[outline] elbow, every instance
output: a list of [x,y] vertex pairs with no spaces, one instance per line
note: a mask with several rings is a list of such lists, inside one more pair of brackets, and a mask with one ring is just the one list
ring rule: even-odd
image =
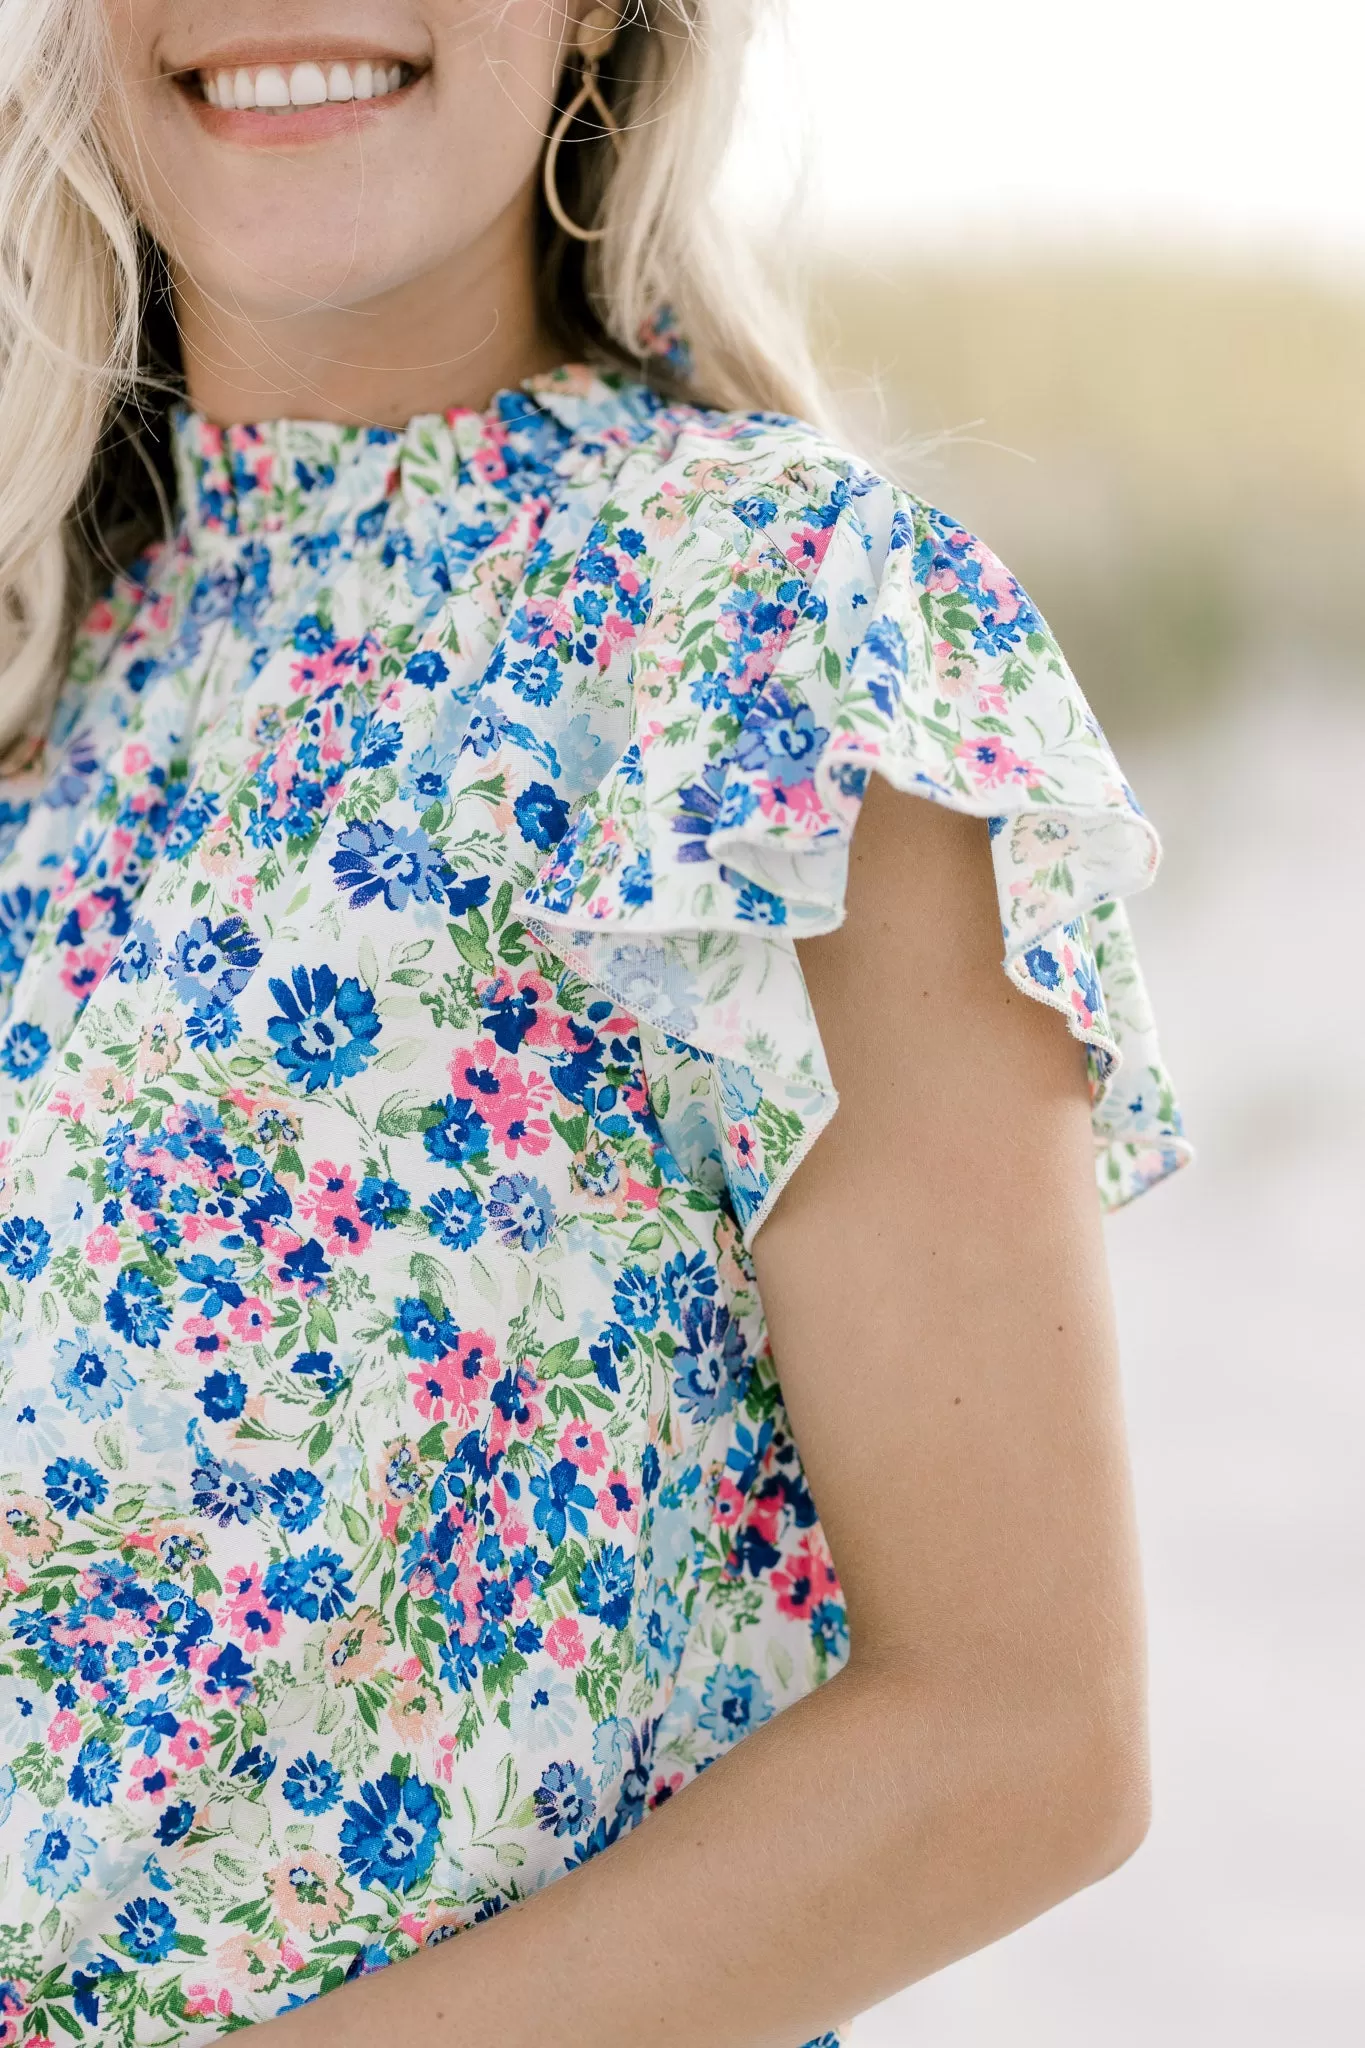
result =
[[1069,1735],[1056,1742],[1045,1790],[1046,1832],[1054,1842],[1059,1896],[1068,1896],[1112,1875],[1141,1849],[1151,1825],[1151,1776],[1144,1696],[1125,1688],[1124,1698],[1068,1702]]

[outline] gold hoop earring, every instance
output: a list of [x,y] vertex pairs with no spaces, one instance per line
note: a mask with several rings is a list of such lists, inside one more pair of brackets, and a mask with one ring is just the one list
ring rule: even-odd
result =
[[568,237],[588,245],[605,239],[605,228],[584,228],[571,218],[564,206],[558,188],[559,155],[576,119],[590,107],[595,113],[618,158],[622,149],[621,129],[600,89],[599,58],[607,53],[615,39],[618,23],[614,18],[609,27],[595,17],[584,28],[584,47],[579,51],[583,78],[578,92],[562,113],[548,141],[544,165],[544,192],[547,205],[557,225]]

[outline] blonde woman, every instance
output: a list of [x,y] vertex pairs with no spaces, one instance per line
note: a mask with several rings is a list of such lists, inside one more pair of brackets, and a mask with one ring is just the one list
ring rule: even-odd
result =
[[6,739],[0,903],[3,1833],[2,2040],[190,2044],[266,2023],[282,2048],[498,2041],[502,2048],[793,2048],[1114,1870],[1146,1827],[1143,1629],[1100,1217],[1183,1159],[1120,903],[1152,875],[1158,849],[1040,616],[987,548],[825,438],[799,346],[749,284],[709,204],[751,19],[743,0],[193,0],[0,0],[0,554]]

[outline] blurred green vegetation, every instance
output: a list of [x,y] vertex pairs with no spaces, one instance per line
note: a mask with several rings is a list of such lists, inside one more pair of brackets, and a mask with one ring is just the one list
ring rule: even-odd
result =
[[1365,297],[1295,278],[1146,263],[1063,262],[954,268],[884,261],[830,264],[817,279],[817,335],[848,435],[882,466],[979,532],[1011,566],[1050,620],[1101,719],[1114,731],[1144,729],[1217,706],[1231,689],[1313,676],[1365,687],[1360,618],[1365,581]]

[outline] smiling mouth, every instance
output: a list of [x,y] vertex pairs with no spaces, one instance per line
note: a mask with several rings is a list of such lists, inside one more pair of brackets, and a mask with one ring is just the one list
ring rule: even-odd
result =
[[305,60],[294,63],[228,66],[208,65],[179,74],[178,83],[191,99],[225,113],[250,113],[287,116],[319,108],[388,100],[407,89],[422,75],[417,67],[397,59],[387,63],[368,60],[328,61]]

